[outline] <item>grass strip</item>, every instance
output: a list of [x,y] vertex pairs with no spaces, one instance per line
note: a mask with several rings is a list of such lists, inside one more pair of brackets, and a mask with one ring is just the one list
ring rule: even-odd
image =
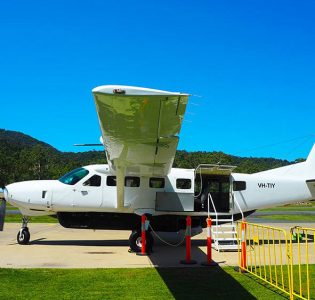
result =
[[[37,216],[33,217],[29,217],[30,222],[35,223],[58,223],[58,222],[57,218],[50,216]],[[5,222],[10,223],[21,223],[22,219],[22,215],[20,214],[16,214],[12,215],[10,214],[6,214],[5,221]]]
[[288,211],[315,211],[315,207],[313,206],[284,206],[280,207],[277,207],[265,209],[259,210],[257,211],[265,212]]
[[230,267],[212,267],[208,268],[202,267],[195,267],[191,268],[166,268],[118,269],[0,269],[0,299],[125,299],[229,299],[285,299],[279,293],[265,287],[247,274],[240,274]]
[[290,221],[296,221],[311,222],[315,222],[315,215],[266,215],[264,216],[255,216],[255,218],[260,218],[268,220],[273,220]]

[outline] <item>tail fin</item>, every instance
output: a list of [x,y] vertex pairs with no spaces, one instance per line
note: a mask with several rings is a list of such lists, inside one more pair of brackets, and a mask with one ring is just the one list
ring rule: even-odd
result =
[[309,166],[314,168],[314,172],[315,170],[315,144],[314,144],[308,156],[306,162],[308,166],[309,164]]
[[315,179],[315,144],[314,144],[310,152],[306,161],[286,166],[261,172],[255,174],[274,176],[289,177],[293,177],[308,180]]

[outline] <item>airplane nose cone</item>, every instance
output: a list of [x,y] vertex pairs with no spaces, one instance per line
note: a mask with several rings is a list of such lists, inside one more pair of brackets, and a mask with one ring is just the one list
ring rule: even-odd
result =
[[7,202],[9,197],[8,195],[8,191],[6,187],[5,187],[3,191],[4,197],[4,198]]
[[7,202],[13,204],[11,203],[15,200],[12,198],[15,198],[13,194],[13,193],[17,192],[15,190],[15,185],[17,184],[12,183],[14,184],[9,184],[9,185],[5,187],[3,191],[4,197]]

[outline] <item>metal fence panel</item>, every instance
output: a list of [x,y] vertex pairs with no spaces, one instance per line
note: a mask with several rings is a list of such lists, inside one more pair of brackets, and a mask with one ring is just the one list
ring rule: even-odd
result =
[[[250,273],[276,288],[289,295],[290,295],[291,285],[291,279],[289,247],[288,237],[286,231],[280,228],[245,222],[238,222],[237,228],[238,236],[239,237],[245,236],[246,244],[245,248],[241,246],[241,241],[239,238],[239,265],[241,270]],[[245,234],[242,230],[242,223],[245,228]]]

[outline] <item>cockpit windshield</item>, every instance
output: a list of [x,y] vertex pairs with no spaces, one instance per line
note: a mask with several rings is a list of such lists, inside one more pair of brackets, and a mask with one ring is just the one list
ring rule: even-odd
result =
[[83,168],[78,168],[66,174],[60,178],[59,177],[59,181],[65,184],[72,185],[76,184],[78,182],[87,175],[89,174],[89,171]]

